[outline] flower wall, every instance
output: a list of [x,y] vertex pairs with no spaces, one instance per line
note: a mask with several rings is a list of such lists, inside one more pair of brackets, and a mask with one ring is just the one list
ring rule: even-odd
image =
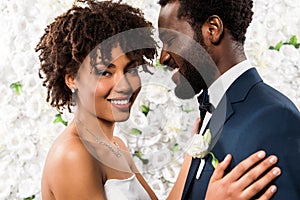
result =
[[[41,200],[40,189],[41,175],[46,154],[53,140],[63,129],[68,121],[72,118],[71,114],[58,115],[57,111],[49,106],[45,101],[46,93],[38,76],[38,59],[34,49],[47,24],[72,5],[73,0],[25,0],[21,1],[13,0],[0,1],[0,46],[0,70],[0,163],[0,199],[24,199],[29,197]],[[134,107],[130,120],[126,122],[117,124],[116,134],[123,138],[131,150],[137,165],[160,199],[165,199],[175,180],[182,161],[182,153],[184,149],[184,145],[190,135],[194,121],[198,113],[195,99],[187,101],[178,100],[173,93],[174,83],[170,82],[162,82],[160,78],[172,75],[162,67],[158,65],[154,76],[142,74],[145,79],[144,87]],[[300,1],[284,0],[255,0],[254,19],[248,30],[245,46],[246,52],[253,65],[256,66],[266,82],[286,95],[300,108],[300,50],[299,46],[300,32]],[[128,3],[143,10],[146,18],[151,20],[156,27],[159,7],[154,0],[127,0]]]

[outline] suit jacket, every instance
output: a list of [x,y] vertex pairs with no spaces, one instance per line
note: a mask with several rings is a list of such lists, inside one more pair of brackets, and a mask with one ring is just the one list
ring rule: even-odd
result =
[[[272,183],[278,185],[278,190],[272,199],[285,200],[300,200],[300,113],[293,103],[286,97],[263,82],[256,70],[253,67],[244,73],[230,86],[213,114],[209,124],[214,139],[215,145],[211,151],[220,161],[229,153],[233,155],[233,160],[230,167],[230,170],[240,162],[251,154],[259,150],[264,150],[269,154],[276,154],[279,159],[278,166],[282,169],[282,175]],[[200,163],[200,159],[193,159],[184,188],[182,199],[204,199],[209,180],[214,170],[211,164],[211,157],[207,155],[205,166],[199,179],[195,178]]]

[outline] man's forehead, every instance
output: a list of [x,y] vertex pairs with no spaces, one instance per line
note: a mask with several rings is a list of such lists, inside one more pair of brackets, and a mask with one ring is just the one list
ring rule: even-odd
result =
[[[172,32],[171,30],[178,32],[179,32],[193,38],[194,34],[194,31],[188,21],[184,18],[180,18],[180,20],[177,16],[178,10],[179,5],[180,5],[178,1],[171,3],[169,3],[161,8],[159,16],[158,25],[160,35],[171,35],[170,32]],[[166,30],[161,30],[161,28],[168,29]]]
[[161,27],[168,28],[172,22],[172,21],[176,21],[178,20],[177,16],[179,4],[176,0],[176,2],[169,3],[162,7],[161,7],[159,15],[158,26]]

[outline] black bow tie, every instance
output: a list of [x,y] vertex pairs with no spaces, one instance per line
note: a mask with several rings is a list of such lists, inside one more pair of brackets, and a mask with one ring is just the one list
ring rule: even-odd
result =
[[215,108],[214,107],[209,101],[209,99],[208,90],[203,90],[203,91],[198,97],[199,107],[201,119],[203,119],[206,113],[207,112],[211,113],[213,112]]

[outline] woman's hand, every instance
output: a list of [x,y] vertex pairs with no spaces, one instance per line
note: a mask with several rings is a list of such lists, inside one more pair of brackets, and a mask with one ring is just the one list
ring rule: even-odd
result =
[[[229,173],[224,176],[224,172],[229,165],[233,156],[227,155],[225,159],[217,166],[210,180],[207,191],[206,196],[206,200],[213,200],[217,199],[228,200],[244,200],[253,198],[256,194],[260,192],[266,188],[270,182],[280,175],[281,171],[279,167],[274,167],[278,160],[276,156],[272,155],[265,159],[266,154],[263,150],[253,154],[241,162],[233,169]],[[275,193],[277,189],[275,185],[270,185],[260,197],[259,200],[266,200],[271,198]]]

